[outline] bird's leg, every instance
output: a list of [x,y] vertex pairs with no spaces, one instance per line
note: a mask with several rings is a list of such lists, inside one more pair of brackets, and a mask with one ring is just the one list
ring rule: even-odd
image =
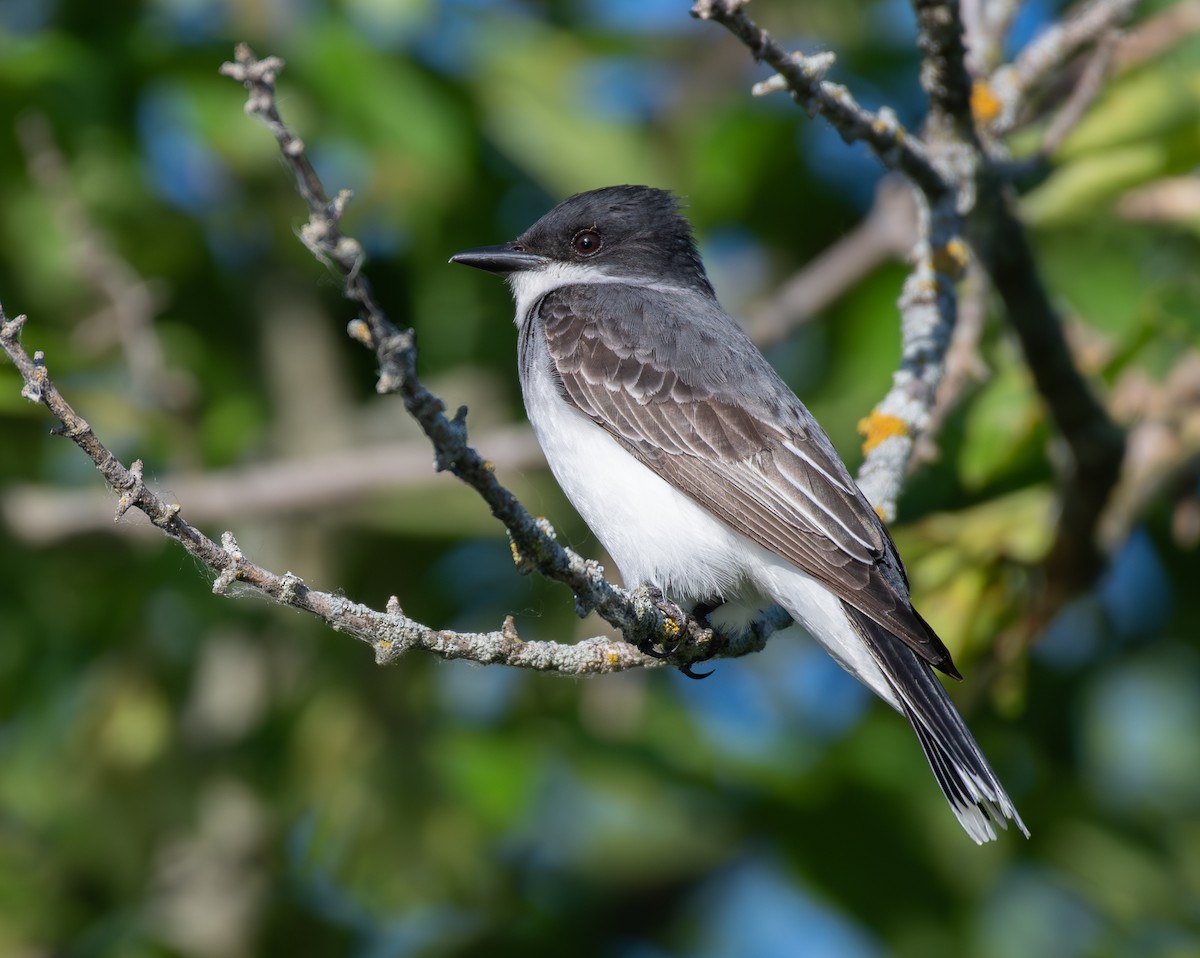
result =
[[683,623],[688,617],[681,607],[666,597],[661,589],[655,586],[643,585],[638,590],[677,627],[676,634],[679,638],[669,646],[662,644],[662,652],[656,649],[653,640],[648,637],[642,637],[636,643],[639,650],[652,657],[663,659],[670,657],[678,648],[684,634]]
[[[689,615],[678,604],[667,598],[660,588],[650,585],[642,585],[638,591],[666,616],[669,621],[677,626],[676,640],[669,645],[661,643],[661,651],[649,637],[644,637],[636,642],[638,649],[653,658],[664,659],[672,657],[679,649],[686,637],[684,625]],[[690,616],[695,620],[702,620],[707,626],[707,616],[722,603],[718,600],[696,603]],[[707,677],[713,672],[696,673],[693,669],[693,663],[689,662],[677,667],[688,678],[699,679]]]

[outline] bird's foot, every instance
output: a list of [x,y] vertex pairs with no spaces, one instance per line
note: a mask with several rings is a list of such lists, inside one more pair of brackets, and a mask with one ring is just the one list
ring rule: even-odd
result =
[[667,618],[669,624],[674,626],[675,641],[669,645],[665,643],[660,643],[661,651],[652,638],[645,637],[638,641],[637,646],[642,652],[652,657],[662,659],[669,658],[678,648],[684,634],[683,624],[687,617],[681,607],[666,597],[660,588],[652,586],[642,586],[639,591]]
[[[642,590],[646,596],[676,627],[676,641],[669,645],[661,644],[657,649],[654,642],[648,639],[644,640],[638,644],[639,650],[654,658],[664,659],[672,657],[679,649],[686,637],[684,624],[689,617],[680,606],[665,596],[661,589],[653,586],[643,586]],[[703,679],[712,674],[712,670],[705,672],[695,672],[692,661],[677,667],[683,674],[692,679]],[[692,617],[706,622],[708,614],[720,603],[702,603],[696,607],[692,613]]]

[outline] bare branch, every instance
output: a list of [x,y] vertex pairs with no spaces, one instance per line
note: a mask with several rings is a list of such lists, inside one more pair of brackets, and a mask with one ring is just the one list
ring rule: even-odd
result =
[[[362,497],[381,492],[392,493],[435,481],[428,442],[422,439],[347,450],[218,471],[165,475],[157,484],[185,504],[193,522],[230,522],[249,517],[258,518],[299,514],[313,509],[362,502]],[[77,535],[113,530],[109,497],[101,490],[64,490],[57,486],[14,485],[0,492],[0,510],[9,528],[25,541],[42,544]],[[496,469],[523,469],[544,464],[544,457],[529,426],[514,426],[488,431],[479,441],[489,449]]]
[[773,344],[785,338],[792,330],[811,319],[884,262],[903,259],[910,254],[918,239],[917,206],[911,185],[899,176],[884,176],[877,186],[873,206],[865,219],[855,228],[830,246],[787,281],[769,301],[750,311],[746,321],[747,330],[759,346]]
[[[906,136],[915,153],[898,156],[871,144],[888,165],[909,175],[927,200],[915,265],[901,295],[902,358],[889,393],[860,425],[867,455],[857,480],[884,519],[891,519],[916,438],[928,425],[955,319],[955,285],[970,257],[961,236],[963,215],[967,217],[968,236],[1003,301],[1039,390],[1071,453],[1064,473],[1063,509],[1048,568],[1064,595],[1091,582],[1100,562],[1095,540],[1096,523],[1119,471],[1124,445],[1123,435],[1090,391],[1072,360],[1056,313],[1041,282],[1025,231],[1011,206],[1004,178],[983,152],[973,121],[982,100],[979,83],[971,90],[956,3],[951,0],[913,0],[924,59],[921,78],[931,104],[925,144]],[[983,88],[993,98],[997,79],[1008,85],[1009,95],[997,108],[1015,112],[1024,95],[1076,52],[1125,19],[1136,0],[1094,0],[1076,15],[1044,33],[1011,67],[1001,68]],[[854,129],[820,97],[826,86],[803,56],[787,54],[740,11],[744,0],[697,0],[692,15],[718,21],[779,72],[796,100],[811,113],[819,112],[846,136]],[[1011,118],[987,116],[993,132],[1011,127]],[[927,168],[936,172],[936,184],[926,174]]]
[[891,520],[916,437],[924,429],[939,381],[956,309],[954,284],[966,261],[959,209],[969,201],[961,186],[970,182],[974,169],[970,152],[961,148],[961,139],[972,139],[969,84],[962,63],[961,29],[953,5],[936,0],[918,0],[922,45],[927,55],[922,78],[939,119],[939,153],[935,157],[921,140],[901,128],[888,108],[874,115],[860,107],[846,89],[821,79],[831,62],[828,56],[814,58],[788,52],[742,12],[743,0],[696,0],[691,15],[722,24],[779,75],[755,89],[786,89],[810,115],[821,114],[847,141],[864,140],[887,167],[904,173],[922,192],[920,241],[913,253],[915,264],[901,294],[902,359],[888,394],[862,422],[865,458],[857,478],[864,493],[885,520]]
[[1091,583],[1102,564],[1095,534],[1100,515],[1120,472],[1124,449],[1124,436],[1092,392],[1076,366],[1062,332],[1062,322],[1041,280],[1025,229],[1012,209],[1006,186],[992,170],[980,184],[978,205],[970,220],[972,242],[1005,305],[1007,319],[1015,331],[1035,383],[1069,451],[1069,461],[1062,464],[1062,509],[1047,569],[1057,588],[1067,595]]
[[953,196],[948,195],[926,215],[921,231],[923,238],[915,250],[916,262],[903,287],[899,302],[901,314],[901,359],[890,390],[858,427],[865,437],[863,448],[865,457],[856,478],[866,496],[886,522],[895,519],[897,503],[917,438],[925,431],[943,372],[946,351],[953,330],[957,308],[956,283],[969,261],[966,245],[957,237],[960,222]]
[[1138,0],[1092,0],[1071,16],[1047,29],[1023,50],[1013,63],[1000,68],[986,81],[981,81],[993,115],[987,118],[989,130],[993,136],[1000,136],[1012,130],[1029,96],[1076,54],[1125,22]]
[[1072,92],[1044,134],[1039,150],[1042,157],[1047,158],[1055,154],[1068,135],[1080,122],[1099,94],[1111,68],[1117,47],[1118,35],[1115,30],[1111,30],[1098,39],[1096,46]]
[[1133,189],[1122,196],[1117,205],[1118,214],[1130,220],[1153,222],[1169,222],[1187,224],[1200,220],[1200,180],[1193,176],[1180,176],[1161,179]]
[[921,83],[931,102],[924,130],[929,156],[948,184],[946,191],[936,197],[925,194],[914,267],[905,283],[899,300],[902,339],[900,363],[886,397],[859,423],[865,457],[856,480],[885,522],[895,519],[897,499],[910,469],[916,443],[929,426],[957,316],[957,284],[971,259],[962,235],[964,213],[972,208],[974,179],[981,160],[971,107],[971,85],[965,66],[961,24],[956,3],[943,0],[914,0],[919,44],[922,51]]
[[[119,497],[115,518],[120,519],[131,509],[139,509],[160,530],[215,573],[214,594],[225,594],[237,586],[250,587],[278,602],[317,616],[334,630],[349,634],[371,645],[380,664],[391,662],[408,650],[419,649],[447,658],[460,658],[577,676],[672,664],[687,669],[691,663],[708,658],[738,656],[761,650],[769,633],[787,624],[786,617],[769,616],[758,629],[734,640],[685,620],[686,634],[673,621],[671,639],[680,646],[669,656],[648,655],[629,642],[600,636],[580,643],[522,642],[510,618],[498,632],[466,633],[432,629],[403,615],[398,600],[393,596],[382,613],[337,595],[313,590],[291,572],[279,575],[253,563],[241,551],[232,533],[225,532],[219,545],[183,519],[181,505],[164,501],[145,485],[140,460],[127,469],[101,442],[87,422],[75,412],[53,383],[40,350],[31,359],[20,342],[25,316],[8,321],[0,308],[0,345],[18,370],[24,382],[22,395],[45,406],[60,422],[54,431],[68,437],[90,458]],[[649,600],[609,586],[628,609],[627,616],[651,620],[651,610],[662,616]]]
[[1117,73],[1136,67],[1165,53],[1173,47],[1200,31],[1200,0],[1178,0],[1180,1],[1156,13],[1137,25],[1120,38],[1115,59]]
[[963,0],[960,4],[966,50],[965,64],[972,77],[985,77],[998,67],[1002,59],[1004,44],[1016,16],[1020,9],[1022,0]]
[[918,28],[918,45],[922,53],[921,84],[929,99],[929,110],[925,133],[931,139],[953,138],[963,144],[975,145],[977,141],[971,107],[972,84],[966,69],[962,24],[959,17],[958,3],[944,0],[912,0]]
[[828,55],[809,57],[786,50],[741,11],[745,0],[697,0],[691,10],[693,17],[718,23],[725,27],[747,46],[755,58],[770,65],[782,79],[767,81],[767,87],[760,86],[757,91],[788,88],[796,102],[812,116],[820,114],[835,128],[847,143],[859,141],[865,142],[887,167],[904,173],[935,203],[948,189],[945,179],[927,156],[923,144],[901,126],[893,111],[884,109],[875,114],[860,106],[845,87],[821,79],[832,61]]
[[938,458],[937,438],[947,418],[972,382],[982,382],[989,375],[979,351],[979,345],[987,320],[987,303],[991,290],[991,285],[979,265],[974,262],[969,266],[960,301],[957,320],[946,355],[944,375],[938,387],[933,407],[930,411],[925,431],[918,439],[909,468],[910,472]]

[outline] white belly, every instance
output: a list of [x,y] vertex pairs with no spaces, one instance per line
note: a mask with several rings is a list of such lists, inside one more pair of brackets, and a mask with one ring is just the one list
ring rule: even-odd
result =
[[744,578],[739,555],[746,541],[636,459],[601,428],[561,398],[547,363],[536,363],[523,385],[527,413],[553,474],[569,499],[617,564],[627,587],[652,584],[680,602],[738,595]]

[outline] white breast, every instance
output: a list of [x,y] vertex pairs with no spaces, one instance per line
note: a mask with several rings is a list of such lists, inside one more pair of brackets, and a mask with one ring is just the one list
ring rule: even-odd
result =
[[527,413],[554,476],[578,512],[617,563],[627,587],[652,583],[680,602],[737,594],[743,572],[737,556],[744,551],[746,541],[641,463],[617,443],[610,435],[562,398],[551,373],[549,355],[542,349],[522,385]]

